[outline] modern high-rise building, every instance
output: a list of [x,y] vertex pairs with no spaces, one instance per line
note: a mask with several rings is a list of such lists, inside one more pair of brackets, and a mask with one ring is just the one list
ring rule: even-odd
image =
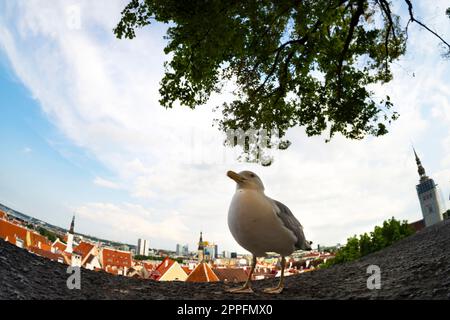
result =
[[189,251],[188,246],[186,243],[185,245],[177,244],[176,247],[176,255],[178,256],[182,256],[186,257],[189,256]]
[[207,258],[207,260],[212,260],[216,259],[217,255],[216,249],[215,245],[209,245],[209,244],[204,247],[204,253]]
[[189,249],[188,244],[185,244],[182,248],[182,255],[186,257],[189,256]]
[[137,249],[137,253],[135,254],[142,256],[148,256],[149,254],[149,241],[144,239],[138,239]]
[[418,171],[420,178],[419,184],[416,187],[417,192],[419,199],[422,213],[425,225],[427,227],[443,220],[442,213],[446,211],[442,200],[442,196],[440,191],[434,181],[434,180],[428,177],[415,150],[414,151],[415,157],[418,168]]
[[219,254],[218,249],[218,245],[213,243],[206,242],[204,248],[204,252],[208,259],[208,260],[212,260],[217,259]]

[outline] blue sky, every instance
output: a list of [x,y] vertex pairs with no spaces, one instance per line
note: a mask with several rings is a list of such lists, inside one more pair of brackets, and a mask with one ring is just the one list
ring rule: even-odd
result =
[[[94,201],[99,199],[113,197],[117,200],[125,198],[123,193],[95,187],[92,183],[96,173],[101,175],[108,174],[107,170],[86,151],[75,146],[52,125],[42,112],[38,102],[32,98],[30,92],[18,80],[2,57],[0,80],[1,93],[0,106],[2,113],[2,125],[0,129],[0,136],[2,145],[0,197],[1,203],[49,222],[65,227],[70,221],[70,213],[67,209],[68,204],[83,201]],[[80,227],[89,224],[79,220]]]
[[[287,151],[277,155],[273,166],[265,168],[237,162],[233,151],[221,147],[221,134],[210,125],[214,115],[212,108],[231,97],[232,84],[222,95],[215,95],[207,105],[192,111],[181,108],[166,110],[158,105],[158,89],[163,70],[164,26],[156,25],[139,32],[137,40],[116,40],[111,31],[119,19],[125,0],[80,1],[7,0],[0,3],[0,105],[1,114],[0,203],[60,226],[68,226],[73,212],[77,213],[77,231],[129,243],[136,243],[138,237],[149,238],[152,247],[175,249],[175,243],[188,243],[193,249],[201,229],[206,239],[219,243],[219,249],[243,251],[231,237],[226,224],[226,217],[234,186],[224,175],[227,170],[251,169],[258,173],[266,184],[267,194],[287,204],[305,227],[305,234],[316,243],[327,244],[343,243],[348,236],[372,230],[373,226],[392,216],[412,221],[422,218],[415,188],[418,178],[411,147],[413,141],[429,175],[435,178],[447,200],[450,189],[450,62],[440,57],[437,40],[412,24],[408,54],[394,66],[395,80],[387,86],[374,88],[379,95],[389,93],[402,117],[390,128],[390,135],[353,142],[339,137],[327,145],[323,137],[307,138],[301,129],[292,129],[288,134],[294,145]],[[432,6],[417,4],[417,14],[449,39],[450,20],[443,15],[448,1],[435,1]],[[72,16],[79,11],[79,26]]]

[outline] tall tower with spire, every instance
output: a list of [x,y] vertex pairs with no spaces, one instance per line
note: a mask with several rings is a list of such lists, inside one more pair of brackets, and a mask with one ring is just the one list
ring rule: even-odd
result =
[[67,235],[67,242],[65,252],[70,253],[74,252],[73,251],[74,230],[75,220],[75,215],[73,215],[72,221],[70,227],[70,228],[66,235]]
[[73,215],[73,218],[71,224],[69,233],[70,232],[72,234],[74,234],[74,229],[75,219],[75,215]]
[[202,232],[200,232],[200,237],[198,247],[198,261],[199,263],[203,262],[204,258],[204,244],[202,236]]
[[413,149],[414,153],[416,162],[418,169],[418,173],[420,178],[419,183],[416,188],[420,203],[424,222],[427,227],[443,220],[442,213],[445,211],[442,203],[440,191],[439,190],[433,179],[429,178],[426,174],[425,170],[414,148]]

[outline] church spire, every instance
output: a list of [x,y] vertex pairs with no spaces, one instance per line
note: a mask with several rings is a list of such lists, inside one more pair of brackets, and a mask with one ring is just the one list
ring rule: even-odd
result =
[[203,250],[204,248],[204,246],[202,236],[202,232],[200,232],[200,236],[198,250]]
[[73,218],[70,226],[70,230],[69,233],[74,234],[74,229],[75,219],[75,215],[73,215]]
[[201,263],[204,261],[204,244],[202,236],[202,232],[200,232],[200,236],[198,248],[198,262]]
[[413,150],[415,155],[416,163],[417,163],[419,176],[421,177],[421,179],[426,177],[426,173],[424,168],[421,163],[421,161],[416,152],[413,146]]

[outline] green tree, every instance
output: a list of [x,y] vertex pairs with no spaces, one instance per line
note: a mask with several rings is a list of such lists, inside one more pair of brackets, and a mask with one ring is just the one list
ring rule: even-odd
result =
[[[148,256],[136,255],[132,258],[134,258],[134,260],[143,261],[148,260],[161,261],[165,259],[165,257],[155,256]],[[182,263],[183,261],[183,259],[181,258],[170,258],[173,260],[179,262],[177,263]]]
[[400,232],[400,225],[399,221],[392,219],[387,221],[386,220],[383,224],[382,231],[383,238],[385,239],[386,246],[388,246],[395,242],[401,237]]
[[333,264],[336,263],[341,263],[355,260],[359,258],[360,258],[361,254],[360,253],[359,241],[356,235],[355,236],[348,239],[346,245],[338,251],[334,259],[333,260]]
[[383,236],[383,234],[382,227],[378,226],[376,226],[372,232],[369,234],[371,234],[371,238],[372,246],[373,251],[377,251],[380,250],[386,246],[386,242]]
[[[387,133],[387,125],[397,118],[398,114],[391,110],[392,104],[389,97],[376,97],[369,87],[375,84],[384,84],[392,80],[391,64],[405,53],[408,28],[403,27],[389,0],[282,0],[278,1],[258,0],[241,1],[201,0],[184,1],[174,0],[131,0],[122,13],[122,17],[114,31],[118,38],[134,38],[136,29],[147,26],[153,21],[168,24],[166,54],[170,55],[160,89],[161,98],[160,103],[167,108],[172,108],[175,102],[193,108],[206,103],[213,92],[221,92],[224,83],[233,78],[237,86],[234,100],[222,106],[222,115],[218,122],[221,130],[235,129],[277,130],[282,138],[288,128],[301,125],[309,136],[327,132],[330,140],[337,132],[350,139],[360,139],[367,135],[383,135]],[[441,40],[446,49],[450,52],[450,44],[415,17],[412,1],[405,0],[409,10],[409,23],[415,23],[426,29]],[[282,148],[289,146],[289,142],[283,141]]]
[[337,251],[334,259],[329,260],[319,267],[324,268],[329,267],[335,264],[352,261],[371,253],[378,251],[404,238],[414,234],[414,230],[409,225],[407,221],[403,221],[401,222],[393,217],[385,222],[384,220],[382,227],[376,226],[369,236],[366,232],[359,237],[355,236],[348,239],[346,245]]
[[388,246],[396,242],[401,239],[414,233],[413,229],[409,225],[406,221],[401,222],[393,217],[391,219],[383,223],[382,231],[382,236],[385,242],[385,246]]
[[359,239],[360,255],[363,256],[364,256],[372,252],[373,252],[373,248],[370,236],[366,233],[362,234]]
[[59,239],[58,238],[56,234],[42,227],[39,227],[38,230],[39,234],[40,234],[45,237],[50,241],[53,242],[57,240],[55,239]]

